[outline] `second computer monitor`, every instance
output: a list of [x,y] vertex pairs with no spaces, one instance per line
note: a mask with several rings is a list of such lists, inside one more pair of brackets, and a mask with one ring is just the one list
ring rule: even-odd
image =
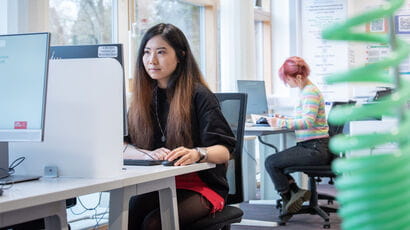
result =
[[238,80],[237,82],[238,90],[239,92],[243,92],[248,94],[247,110],[246,114],[268,114],[268,109],[265,85],[264,81],[250,80]]

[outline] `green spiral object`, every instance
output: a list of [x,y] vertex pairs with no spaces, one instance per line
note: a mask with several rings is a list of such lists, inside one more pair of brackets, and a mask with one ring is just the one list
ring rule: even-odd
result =
[[[333,84],[349,82],[378,82],[395,84],[395,92],[374,104],[363,106],[354,106],[348,105],[335,108],[329,115],[329,122],[333,124],[343,124],[349,121],[361,119],[367,117],[378,117],[382,115],[395,115],[399,118],[400,124],[397,128],[392,128],[388,133],[366,134],[353,136],[339,135],[332,138],[329,144],[331,150],[336,153],[347,152],[352,150],[367,149],[389,142],[394,142],[398,144],[399,150],[395,152],[369,156],[349,157],[335,160],[332,166],[333,170],[339,175],[336,181],[338,192],[337,198],[341,207],[339,213],[343,221],[342,228],[351,230],[410,229],[410,144],[409,140],[410,120],[410,112],[404,112],[400,109],[410,100],[410,82],[399,77],[397,67],[408,55],[410,51],[410,46],[405,42],[394,37],[394,28],[390,28],[391,32],[385,35],[354,32],[354,27],[379,18],[386,18],[391,19],[395,11],[403,5],[404,0],[391,0],[379,9],[373,10],[352,18],[343,23],[334,25],[322,32],[323,39],[364,42],[387,43],[393,48],[390,56],[377,63],[372,63],[347,72],[335,74],[325,79],[328,84]],[[394,69],[393,74],[385,74],[387,68]]]

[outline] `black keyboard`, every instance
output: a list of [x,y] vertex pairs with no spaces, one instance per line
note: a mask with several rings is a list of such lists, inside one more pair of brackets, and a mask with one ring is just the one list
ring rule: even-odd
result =
[[141,166],[161,165],[164,161],[165,160],[146,160],[128,159],[124,159],[123,163],[124,165]]

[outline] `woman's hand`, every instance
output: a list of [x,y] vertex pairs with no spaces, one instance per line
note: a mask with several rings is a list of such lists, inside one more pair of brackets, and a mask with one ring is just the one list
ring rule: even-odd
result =
[[268,124],[272,127],[276,127],[277,125],[276,126],[277,122],[277,119],[279,118],[275,117],[269,117],[267,118]]
[[162,147],[163,148],[159,148],[155,150],[151,151],[150,155],[155,159],[161,160],[165,160],[165,157],[172,151],[166,148]]
[[178,159],[174,164],[174,166],[180,166],[187,165],[195,163],[200,159],[200,155],[198,151],[195,149],[191,149],[183,147],[179,147],[173,150],[169,153],[167,155],[164,160],[173,161],[177,159]]
[[273,117],[278,118],[285,118],[285,116],[277,113],[275,113]]
[[155,150],[151,151],[147,150],[139,149],[132,145],[128,144],[124,144],[124,146],[123,155],[124,159],[137,159],[148,160],[152,159],[157,160],[164,160],[166,156],[170,151],[169,149],[165,148],[159,148]]

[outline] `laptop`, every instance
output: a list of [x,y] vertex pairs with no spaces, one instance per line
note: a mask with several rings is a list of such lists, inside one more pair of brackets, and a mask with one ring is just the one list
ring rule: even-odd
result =
[[[252,120],[252,126],[269,126],[269,124],[258,124],[254,122],[259,119],[258,115],[265,117],[268,115],[268,106],[265,86],[265,82],[256,80],[237,80],[237,84],[238,92],[242,92],[248,95],[246,112],[247,116],[247,120]],[[251,115],[256,118],[256,120],[251,118]]]

